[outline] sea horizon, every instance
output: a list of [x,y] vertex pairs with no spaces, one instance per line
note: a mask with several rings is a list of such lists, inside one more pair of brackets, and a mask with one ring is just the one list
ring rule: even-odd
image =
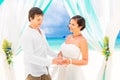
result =
[[[61,46],[64,42],[65,41],[65,37],[48,37],[46,38],[51,49],[55,51],[59,51]],[[114,49],[118,51],[120,50],[120,37],[117,37],[115,43]],[[89,50],[94,50],[92,51],[96,50],[94,49],[89,45],[88,44]]]

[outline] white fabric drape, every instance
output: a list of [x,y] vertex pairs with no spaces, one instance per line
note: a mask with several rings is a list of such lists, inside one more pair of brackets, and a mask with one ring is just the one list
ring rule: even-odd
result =
[[0,49],[0,80],[15,80],[16,79],[15,75],[15,71],[12,65],[8,65],[6,58],[6,56],[4,52]]
[[[9,0],[4,0],[4,1],[0,7],[0,46],[2,45],[2,41],[5,39],[6,39],[10,42],[12,43],[12,50],[14,54],[14,59],[22,50],[20,44],[20,40],[22,33],[27,25],[28,23],[28,12],[30,8],[34,6],[39,7],[43,10],[44,14],[45,13],[47,9],[52,1],[53,0],[11,0],[13,1]],[[16,80],[15,78],[14,63],[12,64],[14,65],[9,68],[8,66],[9,66],[6,62],[6,58],[5,58],[6,56],[4,52],[0,52],[0,54],[3,54],[1,55],[0,56],[1,60],[2,60],[0,64],[0,80]],[[0,50],[1,51],[2,51],[1,47]]]
[[0,7],[1,10],[0,11],[1,14],[0,15],[1,19],[0,17],[0,31],[1,37],[0,44],[1,44],[3,39],[6,38],[11,42],[12,42],[12,45],[14,46],[12,46],[14,50],[13,51],[16,55],[18,50],[19,53],[18,49],[20,48],[19,41],[23,31],[24,31],[25,28],[28,23],[28,12],[31,7],[35,6],[40,7],[45,13],[52,0],[15,0],[11,1],[9,0],[5,0]]
[[[104,36],[108,36],[109,38],[109,45],[111,53],[115,54],[114,53],[114,47],[116,38],[118,33],[120,29],[120,11],[120,4],[119,6],[120,1],[116,0],[98,0],[63,0],[65,7],[67,11],[70,16],[71,17],[78,14],[84,17],[86,21],[86,28],[83,32],[84,35],[87,39],[89,44],[96,50],[100,53],[102,53],[103,44],[103,40]],[[111,68],[112,62],[112,56],[110,56],[107,62],[105,61],[107,60],[103,59],[103,63],[102,63],[100,71],[97,79],[95,80],[109,80],[112,78],[110,77],[112,66]],[[104,73],[105,65],[106,66],[105,75]]]

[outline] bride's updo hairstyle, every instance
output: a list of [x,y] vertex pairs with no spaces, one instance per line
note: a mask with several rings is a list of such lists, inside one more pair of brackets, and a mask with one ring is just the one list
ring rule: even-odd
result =
[[70,20],[72,19],[76,20],[79,27],[83,27],[81,29],[81,31],[86,27],[85,23],[85,19],[81,16],[79,15],[75,15],[77,16],[73,16]]

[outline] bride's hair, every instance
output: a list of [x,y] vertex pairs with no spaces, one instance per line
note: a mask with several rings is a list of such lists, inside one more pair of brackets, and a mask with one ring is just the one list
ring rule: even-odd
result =
[[82,26],[81,31],[86,27],[85,23],[85,19],[81,16],[79,15],[75,15],[77,16],[74,16],[69,20],[74,19],[77,21],[78,26]]

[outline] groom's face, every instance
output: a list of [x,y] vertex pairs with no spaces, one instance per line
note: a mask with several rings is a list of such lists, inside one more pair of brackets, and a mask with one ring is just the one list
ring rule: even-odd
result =
[[34,18],[31,18],[30,16],[30,22],[34,27],[35,28],[39,28],[42,23],[43,19],[43,15],[34,15]]

